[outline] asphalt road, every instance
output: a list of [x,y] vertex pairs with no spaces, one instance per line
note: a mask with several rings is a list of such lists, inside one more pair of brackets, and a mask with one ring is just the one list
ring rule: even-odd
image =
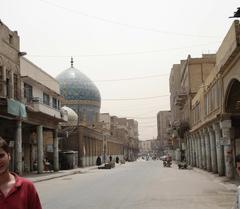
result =
[[193,170],[178,170],[176,166],[169,168],[162,168],[162,161],[137,161],[139,162],[129,163],[122,165],[110,170],[92,170],[88,173],[72,175],[65,177],[42,182],[35,184],[39,193],[42,204],[44,209],[231,209],[235,196],[235,192],[228,190],[221,184],[212,177]]

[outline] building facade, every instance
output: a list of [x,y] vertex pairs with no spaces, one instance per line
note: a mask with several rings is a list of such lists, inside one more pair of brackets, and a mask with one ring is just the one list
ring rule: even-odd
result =
[[171,111],[159,111],[157,115],[157,126],[158,134],[157,139],[159,140],[160,150],[158,151],[162,152],[160,154],[162,155],[164,150],[172,150],[173,148],[173,143],[171,139],[169,134],[169,130],[171,122],[171,115],[172,117]]
[[207,78],[211,71],[215,65],[216,61],[216,54],[204,54],[199,58],[193,58],[189,55],[186,60],[181,60],[180,64],[176,64],[172,67],[170,76],[169,80],[171,97],[170,95],[170,103],[172,116],[171,122],[171,126],[169,130],[169,134],[177,152],[174,154],[177,160],[181,160],[184,156],[186,151],[185,149],[186,145],[186,140],[183,134],[188,131],[191,127],[191,119],[192,115],[191,108],[191,104],[193,97],[197,94],[198,90],[204,86],[204,82]]
[[[200,78],[195,77],[193,73],[189,72],[182,74],[182,70],[177,72],[180,76],[180,88],[184,87],[185,93],[180,95],[174,94],[171,100],[176,101],[176,105],[182,110],[182,117],[176,118],[180,121],[179,128],[183,121],[187,123],[187,126],[180,129],[181,136],[185,145],[185,154],[187,162],[191,165],[229,178],[239,178],[237,166],[239,161],[240,152],[239,129],[240,119],[239,115],[240,111],[240,76],[240,28],[239,21],[234,21],[215,55],[207,56],[205,55],[201,58],[209,61],[198,65],[194,72],[199,72],[198,77]],[[186,62],[188,63],[185,68],[189,70],[188,64],[193,62],[188,58]]]
[[67,113],[61,109],[61,105],[63,98],[60,94],[60,88],[58,82],[52,77],[40,68],[26,58],[20,58],[21,84],[21,93],[22,102],[25,104],[27,112],[27,117],[23,121],[24,123],[22,127],[22,147],[23,167],[25,172],[29,172],[37,169],[38,173],[42,173],[47,168],[44,168],[44,163],[47,159],[51,163],[55,171],[59,170],[58,145],[58,126],[60,122],[67,121]]
[[159,146],[160,148],[159,140],[157,139],[150,139],[152,140],[139,141],[139,154],[142,156],[151,156],[160,157],[159,154]]
[[25,116],[26,118],[26,110],[25,105],[21,101],[21,90],[20,61],[20,57],[22,54],[19,47],[20,43],[20,38],[16,31],[11,31],[7,26],[0,22],[0,135],[9,142],[12,159],[10,165],[10,169],[18,173],[22,173],[22,121]]
[[83,121],[89,125],[94,125],[99,121],[99,117],[101,104],[101,98],[99,90],[96,86],[88,77],[73,66],[73,60],[71,57],[71,66],[67,69],[60,73],[56,78],[60,84],[60,88],[61,94],[65,99],[63,105],[67,106],[74,110],[79,116],[79,121]]
[[[51,145],[52,159],[54,170],[58,170],[58,153],[57,126],[60,121],[67,120],[67,115],[60,111],[61,97],[59,93],[59,87],[57,82],[38,67],[23,57],[21,57],[27,53],[20,52],[19,45],[20,39],[16,31],[11,31],[7,26],[0,22],[0,125],[0,136],[7,140],[11,149],[11,157],[10,169],[20,174],[33,171],[35,166],[39,173],[44,172],[44,165],[43,161],[46,156],[46,152],[44,152],[45,143]],[[44,104],[44,92],[49,94],[47,103]],[[48,83],[45,81],[51,81]]]
[[188,146],[188,160],[190,164],[205,169],[214,173],[217,173],[221,176],[226,176],[230,178],[238,177],[236,168],[237,164],[237,158],[240,153],[239,132],[240,121],[239,116],[240,108],[239,104],[240,98],[239,94],[240,90],[240,76],[240,55],[239,51],[240,35],[240,28],[239,21],[234,21],[231,27],[225,37],[216,54],[216,64],[211,73],[205,81],[204,86],[192,100],[192,121],[191,119],[192,127],[187,136]]
[[[78,120],[62,124],[62,131],[63,139],[61,145],[61,150],[72,150],[78,152],[78,166],[82,167],[95,165],[97,157],[101,157],[103,163],[109,162],[110,155],[114,161],[117,157],[121,160],[132,160],[136,159],[138,147],[138,129],[136,121],[112,116],[108,113],[100,113],[101,100],[100,93],[96,86],[89,78],[73,67],[73,61],[71,58],[71,67],[61,73],[57,78],[61,87],[61,93],[65,100],[63,103],[68,108],[67,110],[76,113]],[[67,136],[64,132],[68,132]]]

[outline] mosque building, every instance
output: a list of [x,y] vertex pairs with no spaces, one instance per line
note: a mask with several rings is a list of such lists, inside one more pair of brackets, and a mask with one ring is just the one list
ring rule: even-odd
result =
[[95,84],[85,75],[73,66],[73,58],[71,58],[71,67],[65,70],[56,77],[56,78],[60,84],[60,90],[61,94],[65,99],[64,105],[69,107],[75,111],[78,115],[80,122],[85,122],[89,125],[93,125],[97,123],[99,119],[100,110],[101,104],[101,96],[99,91]]
[[107,161],[111,155],[113,159],[118,156],[120,160],[123,159],[123,142],[121,139],[111,136],[111,131],[107,130],[102,127],[102,122],[100,122],[100,116],[101,98],[99,90],[93,82],[85,75],[73,66],[73,58],[71,58],[71,67],[65,70],[56,77],[60,85],[60,91],[65,100],[61,102],[64,106],[63,109],[68,112],[68,122],[63,124],[62,125],[62,139],[60,145],[60,150],[72,150],[78,152],[77,162],[77,166],[82,167],[95,165],[98,156],[102,158],[102,162],[107,162]]

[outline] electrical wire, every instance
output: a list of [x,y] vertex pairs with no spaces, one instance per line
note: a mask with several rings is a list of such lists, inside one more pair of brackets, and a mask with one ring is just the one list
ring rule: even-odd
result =
[[156,118],[156,116],[142,117],[128,116],[118,116],[121,117],[131,118],[138,119],[152,119]]
[[191,34],[180,33],[168,31],[164,31],[154,28],[147,28],[139,26],[132,25],[127,23],[124,23],[116,21],[101,17],[93,15],[88,14],[88,13],[77,10],[70,8],[65,7],[59,4],[54,3],[49,1],[43,0],[38,0],[44,3],[70,12],[83,16],[100,21],[113,24],[122,26],[136,29],[146,31],[160,33],[167,35],[183,36],[187,37],[204,38],[219,38],[216,36],[201,35]]
[[158,96],[149,97],[135,98],[127,98],[113,99],[102,99],[102,101],[131,101],[140,100],[144,100],[155,99],[164,97],[168,97],[171,95],[162,95]]
[[100,80],[96,80],[93,82],[106,82],[121,81],[132,80],[136,80],[145,79],[152,78],[161,77],[168,76],[171,74],[155,74],[157,75],[142,76],[138,77],[134,77],[124,78],[116,79]]
[[[121,81],[136,80],[140,80],[147,79],[156,78],[168,76],[171,74],[167,73],[165,74],[157,74],[153,75],[139,76],[132,77],[122,78],[109,79],[99,80],[94,80],[89,82],[89,83],[96,82],[100,83],[103,82],[110,82]],[[51,78],[47,79],[39,79],[38,81],[42,82],[45,81],[53,81],[53,79],[56,80],[55,78],[51,79]],[[86,81],[85,83],[87,83]]]
[[141,51],[131,52],[117,52],[97,54],[88,54],[70,55],[51,55],[33,54],[29,54],[27,55],[31,57],[44,58],[57,58],[74,57],[90,57],[107,56],[114,56],[131,55],[145,54],[154,53],[161,53],[161,52],[177,50],[185,49],[202,46],[207,46],[212,44],[216,44],[216,42],[210,42],[212,43],[200,44],[194,45],[181,47],[158,50]]

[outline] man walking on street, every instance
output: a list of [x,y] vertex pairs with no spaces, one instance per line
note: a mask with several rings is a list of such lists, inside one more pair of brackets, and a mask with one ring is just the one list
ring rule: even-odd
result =
[[10,159],[11,159],[9,151],[9,147],[7,143],[4,139],[0,137],[0,208],[3,209],[42,209],[40,201],[37,193],[34,186],[31,182],[26,179],[21,177],[16,174],[9,171],[9,167]]

